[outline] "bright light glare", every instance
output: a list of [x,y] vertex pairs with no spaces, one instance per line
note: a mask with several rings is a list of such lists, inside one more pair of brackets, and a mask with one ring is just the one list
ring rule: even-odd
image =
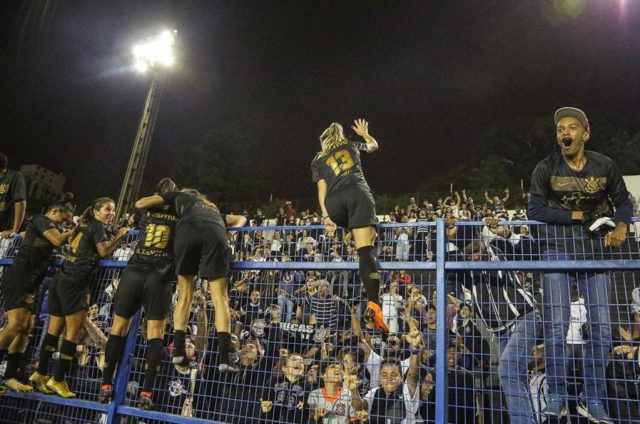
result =
[[146,40],[138,44],[133,47],[134,67],[138,72],[145,72],[151,68],[158,66],[163,66],[167,67],[172,66],[175,62],[175,58],[173,49],[175,44],[176,30],[165,30],[155,37]]

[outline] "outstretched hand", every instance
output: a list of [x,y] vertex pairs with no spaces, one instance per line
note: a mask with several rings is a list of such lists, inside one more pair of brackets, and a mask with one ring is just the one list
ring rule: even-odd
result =
[[366,120],[362,119],[358,119],[354,121],[355,126],[353,124],[352,128],[359,136],[363,137],[369,134],[368,131],[368,123]]

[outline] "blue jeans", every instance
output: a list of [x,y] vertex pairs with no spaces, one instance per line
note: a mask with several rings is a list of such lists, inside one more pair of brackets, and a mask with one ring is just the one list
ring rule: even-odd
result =
[[277,297],[277,303],[280,308],[281,312],[281,320],[284,322],[289,323],[292,318],[294,306],[294,302],[290,298],[284,297]]
[[534,413],[531,401],[529,383],[528,369],[527,365],[531,350],[535,345],[536,340],[541,330],[541,318],[538,311],[532,311],[518,319],[512,327],[498,336],[498,342],[500,350],[500,358],[498,368],[499,379],[506,399],[511,424],[530,424],[534,422]]
[[[590,333],[583,351],[582,365],[584,374],[584,397],[587,402],[604,401],[606,392],[606,382],[605,375],[606,363],[611,346],[610,301],[609,302],[610,282],[608,274],[598,273],[580,273],[577,278],[579,292],[584,297]],[[545,359],[549,398],[567,398],[567,351],[566,338],[570,319],[571,287],[577,279],[564,273],[546,273],[543,279],[543,304]],[[550,250],[542,253],[542,260],[569,260],[567,253]]]

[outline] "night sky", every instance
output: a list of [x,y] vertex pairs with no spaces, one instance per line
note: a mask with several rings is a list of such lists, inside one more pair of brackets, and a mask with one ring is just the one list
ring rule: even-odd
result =
[[3,1],[0,7],[0,88],[1,104],[0,150],[9,155],[11,167],[34,162],[67,176],[66,190],[75,192],[82,201],[105,194],[117,198],[150,79],[129,69],[133,42],[165,28],[177,28],[180,54],[163,96],[146,172],[146,187],[167,173],[176,157],[186,154],[188,146],[211,129],[246,125],[257,151],[264,159],[260,172],[276,198],[314,197],[309,164],[319,147],[318,136],[332,120],[348,124],[360,116],[370,121],[370,132],[381,144],[380,152],[364,159],[365,175],[377,193],[410,192],[418,182],[450,168],[458,161],[471,157],[484,129],[495,122],[525,116],[548,116],[552,138],[552,113],[557,107],[569,105],[606,112],[614,125],[633,133],[640,131],[640,0],[368,1],[113,1],[47,1],[35,2]]

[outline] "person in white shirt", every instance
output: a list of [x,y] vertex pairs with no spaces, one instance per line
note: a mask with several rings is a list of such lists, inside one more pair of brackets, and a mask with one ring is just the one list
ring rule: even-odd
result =
[[399,309],[404,305],[404,300],[402,296],[398,294],[398,285],[397,281],[391,281],[389,288],[389,292],[381,295],[382,309],[385,321],[389,329],[389,334],[397,333],[399,329],[399,324],[398,320],[399,316]]

